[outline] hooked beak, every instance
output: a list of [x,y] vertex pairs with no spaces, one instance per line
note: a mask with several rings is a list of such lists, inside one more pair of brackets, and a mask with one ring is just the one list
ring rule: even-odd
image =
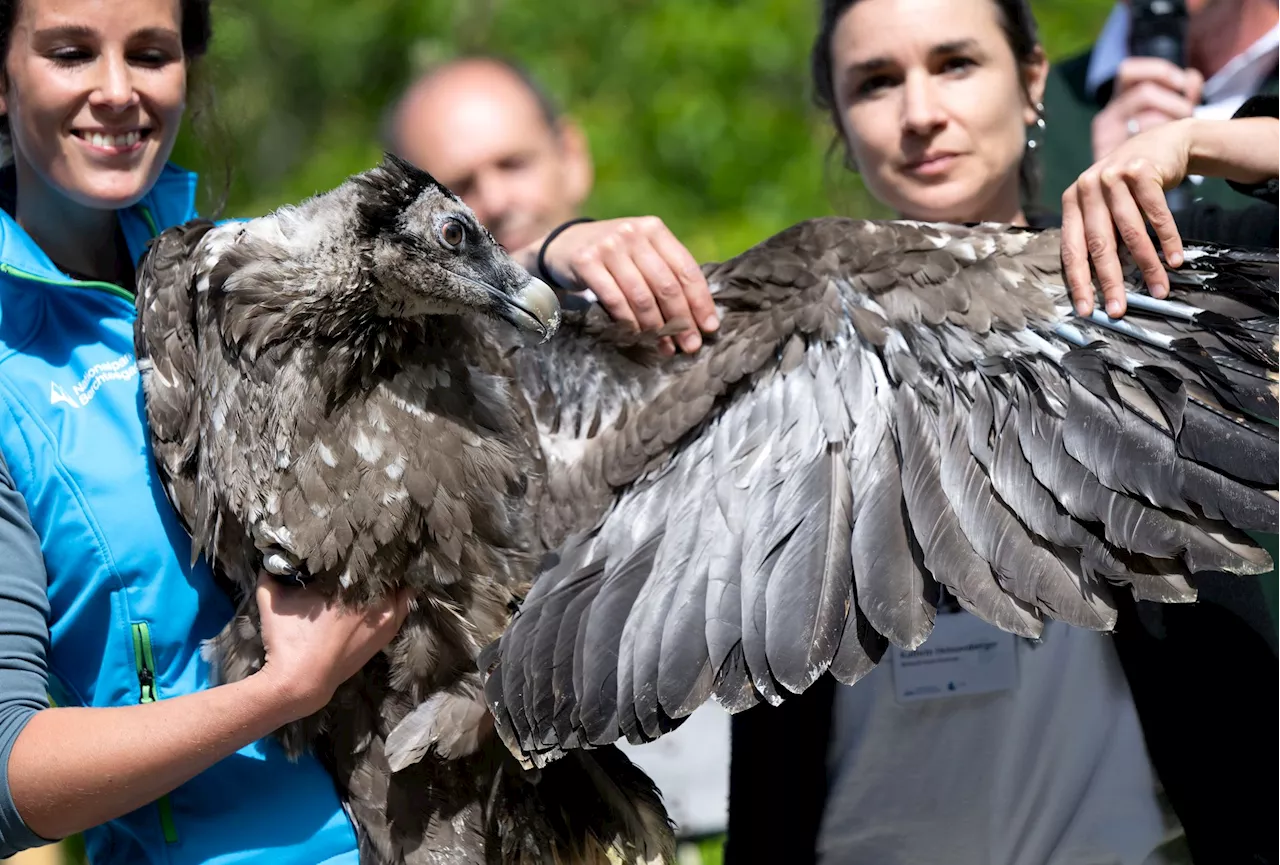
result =
[[510,296],[505,298],[500,311],[501,316],[515,326],[538,333],[544,342],[556,332],[561,320],[561,308],[555,292],[543,281],[531,276],[528,282]]

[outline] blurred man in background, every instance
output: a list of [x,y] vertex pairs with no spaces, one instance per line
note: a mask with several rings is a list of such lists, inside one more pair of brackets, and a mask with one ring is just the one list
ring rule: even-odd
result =
[[439,67],[415,81],[394,108],[389,122],[390,143],[397,154],[426,170],[464,199],[499,241],[510,250],[525,247],[560,224],[578,216],[594,181],[586,137],[573,120],[560,114],[548,96],[521,70],[489,58],[468,58]]
[[[585,135],[523,70],[497,58],[469,57],[438,66],[413,82],[388,115],[387,148],[427,171],[460,196],[501,243],[530,271],[538,274],[537,255],[550,232],[576,218],[593,185],[592,164]],[[714,331],[714,308],[704,279],[689,252],[655,216],[575,224],[556,236],[543,257],[557,284],[593,294],[615,319],[631,321],[644,330],[655,330],[679,318],[698,324],[678,334],[674,340],[684,352],[696,351],[701,343],[700,331]],[[707,705],[697,710],[679,730],[641,748],[620,745],[656,781],[682,840],[722,836],[727,820],[729,717],[719,706]],[[681,861],[699,862],[694,844],[683,849]]]
[[[414,82],[390,111],[386,133],[390,150],[426,170],[460,196],[519,263],[557,287],[589,292],[616,320],[629,322],[644,330],[655,330],[679,321],[686,327],[673,338],[681,350],[692,353],[701,346],[701,332],[711,332],[718,326],[707,285],[693,257],[656,216],[577,223],[555,232],[575,219],[593,184],[592,164],[584,134],[570,119],[561,115],[547,96],[525,72],[502,60],[473,56],[438,66]],[[667,352],[674,350],[670,339],[663,339]],[[539,272],[539,253],[546,271]]]
[[[1091,50],[1052,66],[1044,98],[1046,127],[1040,151],[1043,168],[1042,205],[1057,211],[1062,194],[1085,170],[1138,132],[1181,118],[1192,116],[1225,119],[1231,117],[1250,95],[1277,91],[1277,62],[1280,51],[1280,11],[1275,0],[1186,0],[1185,69],[1159,57],[1130,57],[1131,1],[1117,2]],[[1222,180],[1197,180],[1193,196],[1228,206],[1239,206],[1239,199]]]

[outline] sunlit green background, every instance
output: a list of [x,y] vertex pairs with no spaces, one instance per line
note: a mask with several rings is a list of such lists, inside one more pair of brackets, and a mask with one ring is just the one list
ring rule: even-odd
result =
[[[817,0],[328,0],[215,0],[215,41],[202,73],[214,99],[211,107],[193,98],[193,121],[183,135],[174,159],[206,176],[201,208],[206,212],[226,194],[224,216],[252,216],[327,189],[380,159],[379,127],[387,104],[418,69],[458,53],[477,50],[504,54],[524,63],[584,127],[591,142],[598,180],[587,211],[596,217],[660,214],[700,260],[722,259],[801,219],[831,213],[883,217],[856,179],[826,157],[832,132],[811,104],[807,59],[818,10]],[[1112,4],[1110,0],[1032,0],[1050,58],[1067,57],[1091,43]],[[30,852],[17,862],[77,861],[76,844]],[[708,844],[702,862],[716,861],[716,845]]]
[[[184,135],[176,158],[207,175],[206,201],[213,201],[229,167],[232,181],[225,215],[256,215],[331,187],[380,158],[379,124],[387,104],[417,69],[462,51],[499,52],[523,62],[586,128],[599,176],[588,210],[597,217],[652,213],[662,216],[700,259],[721,259],[802,218],[834,212],[881,216],[856,180],[826,156],[832,133],[811,103],[807,58],[819,8],[816,0],[430,0],[220,0],[214,3],[215,38],[205,71],[217,104],[195,122],[200,135]],[[1111,5],[1110,0],[1036,0],[1033,5],[1050,58],[1068,56],[1091,42]]]

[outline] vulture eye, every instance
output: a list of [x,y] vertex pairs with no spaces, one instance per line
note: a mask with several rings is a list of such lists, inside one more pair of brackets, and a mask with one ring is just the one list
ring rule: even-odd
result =
[[441,226],[439,233],[440,238],[445,245],[451,248],[456,249],[460,248],[465,239],[465,231],[461,223],[456,220],[451,219],[445,221]]

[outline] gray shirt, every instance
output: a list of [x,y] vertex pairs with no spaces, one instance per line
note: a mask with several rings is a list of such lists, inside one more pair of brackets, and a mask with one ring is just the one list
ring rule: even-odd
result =
[[22,849],[47,843],[28,828],[17,811],[10,792],[8,777],[8,762],[13,745],[22,729],[36,712],[48,706],[49,605],[46,574],[39,539],[31,523],[25,501],[14,485],[2,455],[0,455],[0,858],[8,857]]

